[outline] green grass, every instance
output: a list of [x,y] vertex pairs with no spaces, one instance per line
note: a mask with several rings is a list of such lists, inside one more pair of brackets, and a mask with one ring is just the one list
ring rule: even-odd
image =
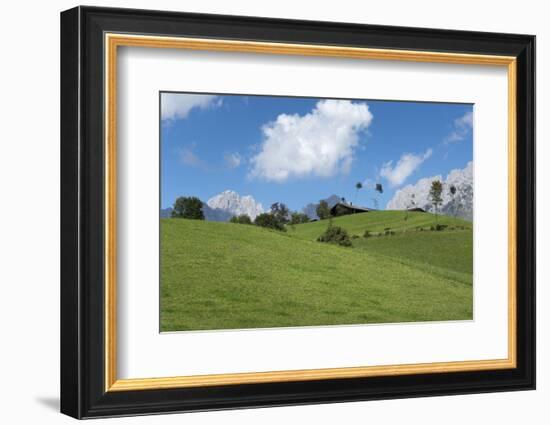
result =
[[[333,221],[353,233],[363,235],[365,228],[377,232],[386,228],[409,230],[411,234],[355,239],[353,249],[313,241],[326,229],[326,221],[299,225],[285,233],[247,225],[179,219],[161,219],[161,331],[167,331],[277,327],[472,319],[471,260],[461,258],[465,253],[471,255],[471,224],[460,220],[439,217],[442,224],[447,221],[468,228],[462,231],[424,232],[412,231],[417,226],[430,226],[434,218],[428,214],[415,213],[404,223],[402,212],[377,212],[337,218]],[[453,252],[461,256],[460,261],[453,261]],[[420,245],[414,245],[416,236]]]
[[472,230],[455,230],[453,231],[428,231],[418,232],[414,231],[400,233],[390,236],[359,238],[353,241],[354,247],[370,254],[388,257],[401,262],[427,271],[433,274],[439,274],[448,278],[472,284],[472,267],[473,263]]
[[[402,211],[375,211],[371,212],[355,214],[333,218],[333,224],[338,225],[344,228],[351,234],[362,236],[367,229],[373,232],[381,232],[386,228],[390,228],[397,232],[414,230],[418,227],[428,228],[436,223],[434,214],[419,212],[409,212],[407,221],[405,219],[406,213]],[[325,230],[328,224],[328,219],[299,225],[289,229],[289,234],[296,237],[309,240],[316,240],[319,235]],[[459,226],[472,230],[472,223],[461,219],[439,215],[437,221],[439,223],[455,227]]]

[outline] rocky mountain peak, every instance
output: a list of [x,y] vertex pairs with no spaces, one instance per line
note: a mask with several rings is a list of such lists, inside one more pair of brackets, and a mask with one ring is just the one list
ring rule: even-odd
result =
[[207,206],[212,209],[221,211],[231,216],[236,215],[246,214],[253,220],[260,214],[264,212],[262,205],[256,201],[251,195],[241,196],[236,192],[231,190],[226,190],[214,196],[207,201]]
[[[410,184],[396,191],[394,196],[387,204],[386,209],[395,210],[402,210],[410,207],[413,199],[416,207],[420,207],[428,211],[433,211],[433,207],[430,200],[429,195],[431,184],[433,180],[440,180],[443,184],[444,189],[442,194],[443,202],[440,208],[440,213],[463,218],[469,220],[473,220],[473,163],[469,162],[464,169],[456,169],[451,171],[445,180],[441,175],[420,179],[414,184]],[[453,196],[449,190],[451,186],[455,186],[456,192]]]

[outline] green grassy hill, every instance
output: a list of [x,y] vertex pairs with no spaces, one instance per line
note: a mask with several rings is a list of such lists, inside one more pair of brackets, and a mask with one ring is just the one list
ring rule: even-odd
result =
[[[375,211],[333,218],[332,223],[346,229],[350,235],[356,235],[361,237],[353,240],[353,247],[365,251],[372,255],[380,255],[427,270],[432,273],[438,273],[450,278],[471,284],[472,280],[473,250],[472,223],[462,219],[439,215],[436,223],[447,225],[446,231],[428,231],[436,222],[436,217],[432,213],[412,212],[406,213],[402,211]],[[289,227],[288,234],[294,237],[314,241],[329,225],[328,219]],[[376,236],[389,227],[395,234],[391,236]],[[362,238],[367,229],[375,236],[368,238]]]
[[473,263],[472,236],[471,230],[458,230],[454,231],[428,232],[405,232],[386,237],[359,238],[353,241],[353,246],[370,254],[388,257],[405,264],[410,264],[415,267],[425,270],[433,274],[438,274],[450,279],[472,284],[472,267]]
[[466,258],[455,262],[452,257],[471,250],[471,223],[441,217],[440,223],[452,222],[467,229],[441,232],[425,232],[411,231],[417,226],[430,226],[433,216],[415,212],[405,223],[402,212],[376,212],[336,218],[333,223],[343,226],[352,233],[363,235],[365,229],[380,231],[387,227],[394,229],[410,229],[410,234],[354,239],[354,248],[346,248],[313,241],[326,229],[327,221],[299,225],[285,233],[269,230],[255,226],[181,219],[161,219],[161,331],[252,328],[466,319],[472,319],[471,261]]
[[[363,236],[366,229],[372,232],[381,232],[386,228],[390,228],[394,231],[398,232],[414,230],[419,227],[428,228],[436,223],[435,217],[432,213],[414,212],[409,212],[407,220],[405,220],[406,213],[402,211],[373,211],[373,212],[354,214],[333,218],[333,224],[343,227],[352,235]],[[299,225],[289,229],[289,234],[296,237],[309,240],[315,240],[326,228],[328,224],[328,219]],[[472,230],[472,223],[458,218],[440,215],[437,219],[438,223],[446,225],[450,227],[462,227]]]

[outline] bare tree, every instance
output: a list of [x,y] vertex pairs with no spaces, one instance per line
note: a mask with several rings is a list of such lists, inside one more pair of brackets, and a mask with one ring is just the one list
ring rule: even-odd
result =
[[357,182],[355,185],[356,190],[355,201],[357,205],[357,198],[359,190],[363,188],[363,184],[361,182]]
[[378,200],[375,198],[371,198],[372,201],[375,209],[378,209]]
[[376,183],[375,186],[375,191],[378,193],[377,198],[375,204],[375,208],[378,209],[380,195],[383,193],[383,187],[381,183]]

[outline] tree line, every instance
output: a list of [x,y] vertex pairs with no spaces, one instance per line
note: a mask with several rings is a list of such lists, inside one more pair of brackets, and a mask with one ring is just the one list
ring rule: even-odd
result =
[[[253,221],[247,214],[236,215],[232,216],[229,221],[236,224],[242,224],[255,225],[281,231],[286,231],[286,225],[294,225],[309,222],[309,217],[304,213],[290,210],[285,203],[277,202],[271,205],[269,212],[259,214]],[[199,198],[192,196],[190,197],[178,197],[173,206],[171,217],[176,218],[182,218],[200,220],[206,220],[202,209],[204,204]]]
[[[286,231],[286,225],[292,226],[298,224],[306,223],[310,221],[309,217],[305,213],[296,211],[290,211],[286,204],[280,202],[276,202],[271,205],[269,212],[261,213],[253,220],[247,214],[236,215],[231,217],[230,222],[238,224],[252,224],[281,231]],[[178,197],[174,203],[171,216],[175,218],[182,218],[200,220],[205,220],[203,209],[204,204],[198,197],[192,196],[190,197]],[[436,221],[439,214],[439,209],[443,202],[443,183],[438,180],[434,180],[431,184],[429,198],[433,206],[436,217]],[[320,220],[328,219],[332,217],[331,210],[326,200],[320,200],[316,207],[316,214]],[[456,186],[452,185],[449,188],[449,193],[453,199],[457,191]],[[384,192],[381,184],[377,183],[374,190],[380,194]],[[410,208],[414,208],[416,205],[414,194],[411,194]],[[356,190],[358,191],[363,187],[360,183],[356,183]],[[345,202],[344,197],[341,202]]]

